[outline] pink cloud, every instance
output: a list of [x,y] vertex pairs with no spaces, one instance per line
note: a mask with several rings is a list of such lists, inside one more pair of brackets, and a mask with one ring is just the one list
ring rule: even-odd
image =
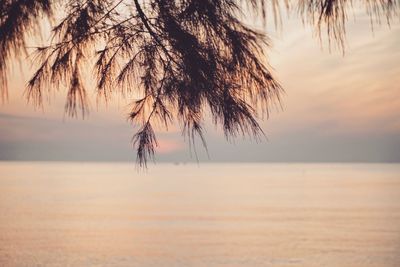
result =
[[158,145],[156,149],[157,153],[163,154],[167,154],[176,151],[181,150],[184,146],[183,144],[177,141],[168,139],[160,138],[156,141],[158,141]]

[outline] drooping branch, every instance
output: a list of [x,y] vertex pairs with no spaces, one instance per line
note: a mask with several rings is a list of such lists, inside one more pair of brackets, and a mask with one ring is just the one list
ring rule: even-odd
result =
[[4,100],[7,96],[7,69],[12,63],[13,59],[17,58],[22,55],[26,55],[26,45],[25,38],[26,34],[31,33],[38,30],[37,22],[40,17],[44,16],[48,18],[51,18],[53,14],[53,8],[51,0],[36,1],[20,0],[1,0],[0,3],[0,97]]

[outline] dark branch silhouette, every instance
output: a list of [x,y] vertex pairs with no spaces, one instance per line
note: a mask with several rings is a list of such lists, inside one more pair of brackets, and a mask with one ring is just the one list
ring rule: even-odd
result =
[[[112,93],[134,92],[141,97],[133,102],[129,119],[140,127],[133,138],[139,165],[145,165],[149,157],[153,157],[157,142],[154,129],[155,123],[168,127],[174,120],[180,122],[184,134],[193,142],[196,135],[205,143],[203,136],[203,122],[205,114],[209,111],[215,124],[221,125],[227,138],[243,134],[258,138],[263,133],[257,121],[260,112],[268,114],[269,108],[280,101],[281,87],[272,74],[264,53],[269,44],[267,36],[244,23],[243,9],[264,20],[272,13],[275,23],[278,24],[281,7],[301,13],[303,20],[315,27],[320,37],[325,29],[329,40],[344,48],[345,26],[348,11],[352,4],[352,0],[302,0],[296,1],[232,0],[70,0],[61,2],[49,0],[0,0],[0,91],[4,98],[7,93],[7,66],[14,58],[26,53],[25,37],[38,30],[37,26],[43,16],[55,22],[52,32],[52,38],[48,45],[36,49],[35,54],[39,67],[28,82],[27,91],[28,100],[40,106],[47,91],[64,87],[68,90],[65,111],[69,116],[77,116],[79,110],[84,117],[87,110],[87,90],[82,75],[95,58],[96,90],[107,102]],[[374,22],[383,17],[389,22],[398,12],[398,3],[394,0],[361,0]],[[54,19],[58,9],[63,10],[64,17],[60,20]]]

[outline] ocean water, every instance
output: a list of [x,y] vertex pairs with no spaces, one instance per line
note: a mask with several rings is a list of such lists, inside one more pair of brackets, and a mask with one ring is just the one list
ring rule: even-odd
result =
[[133,163],[55,163],[1,162],[0,167],[0,266],[96,266],[185,267],[298,266],[311,267],[316,266],[381,267],[400,266],[400,165],[392,164],[201,164],[186,165],[158,164],[145,172],[137,172]]

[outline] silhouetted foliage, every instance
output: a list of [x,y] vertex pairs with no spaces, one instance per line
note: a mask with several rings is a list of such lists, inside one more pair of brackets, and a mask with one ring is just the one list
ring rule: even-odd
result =
[[[25,37],[37,29],[39,21],[44,16],[53,21],[52,38],[48,45],[36,48],[37,70],[28,82],[27,91],[28,99],[38,105],[42,104],[45,91],[65,86],[67,90],[66,114],[77,117],[79,109],[83,116],[87,110],[87,90],[82,76],[85,69],[94,61],[97,93],[107,100],[113,92],[135,92],[140,98],[133,102],[129,119],[141,127],[133,137],[139,164],[145,165],[148,158],[153,156],[157,143],[153,125],[161,122],[166,128],[176,119],[182,126],[183,133],[193,142],[195,134],[203,140],[203,122],[205,114],[209,111],[215,124],[221,125],[227,138],[234,137],[240,134],[258,137],[263,134],[257,120],[258,112],[267,113],[271,105],[278,102],[282,88],[273,76],[267,62],[264,52],[268,44],[267,36],[244,23],[244,11],[264,21],[270,13],[275,17],[275,23],[279,24],[281,9],[296,10],[303,16],[305,22],[311,23],[320,34],[326,28],[328,38],[343,48],[347,11],[353,2],[349,0],[300,0],[296,2],[272,0],[141,0],[73,0],[63,1],[41,0],[0,0],[0,83],[2,95],[6,96],[7,66],[14,57],[26,52]],[[382,15],[389,21],[399,11],[396,0],[360,0],[366,7],[373,20],[379,19]],[[57,20],[55,13],[64,16]]]

